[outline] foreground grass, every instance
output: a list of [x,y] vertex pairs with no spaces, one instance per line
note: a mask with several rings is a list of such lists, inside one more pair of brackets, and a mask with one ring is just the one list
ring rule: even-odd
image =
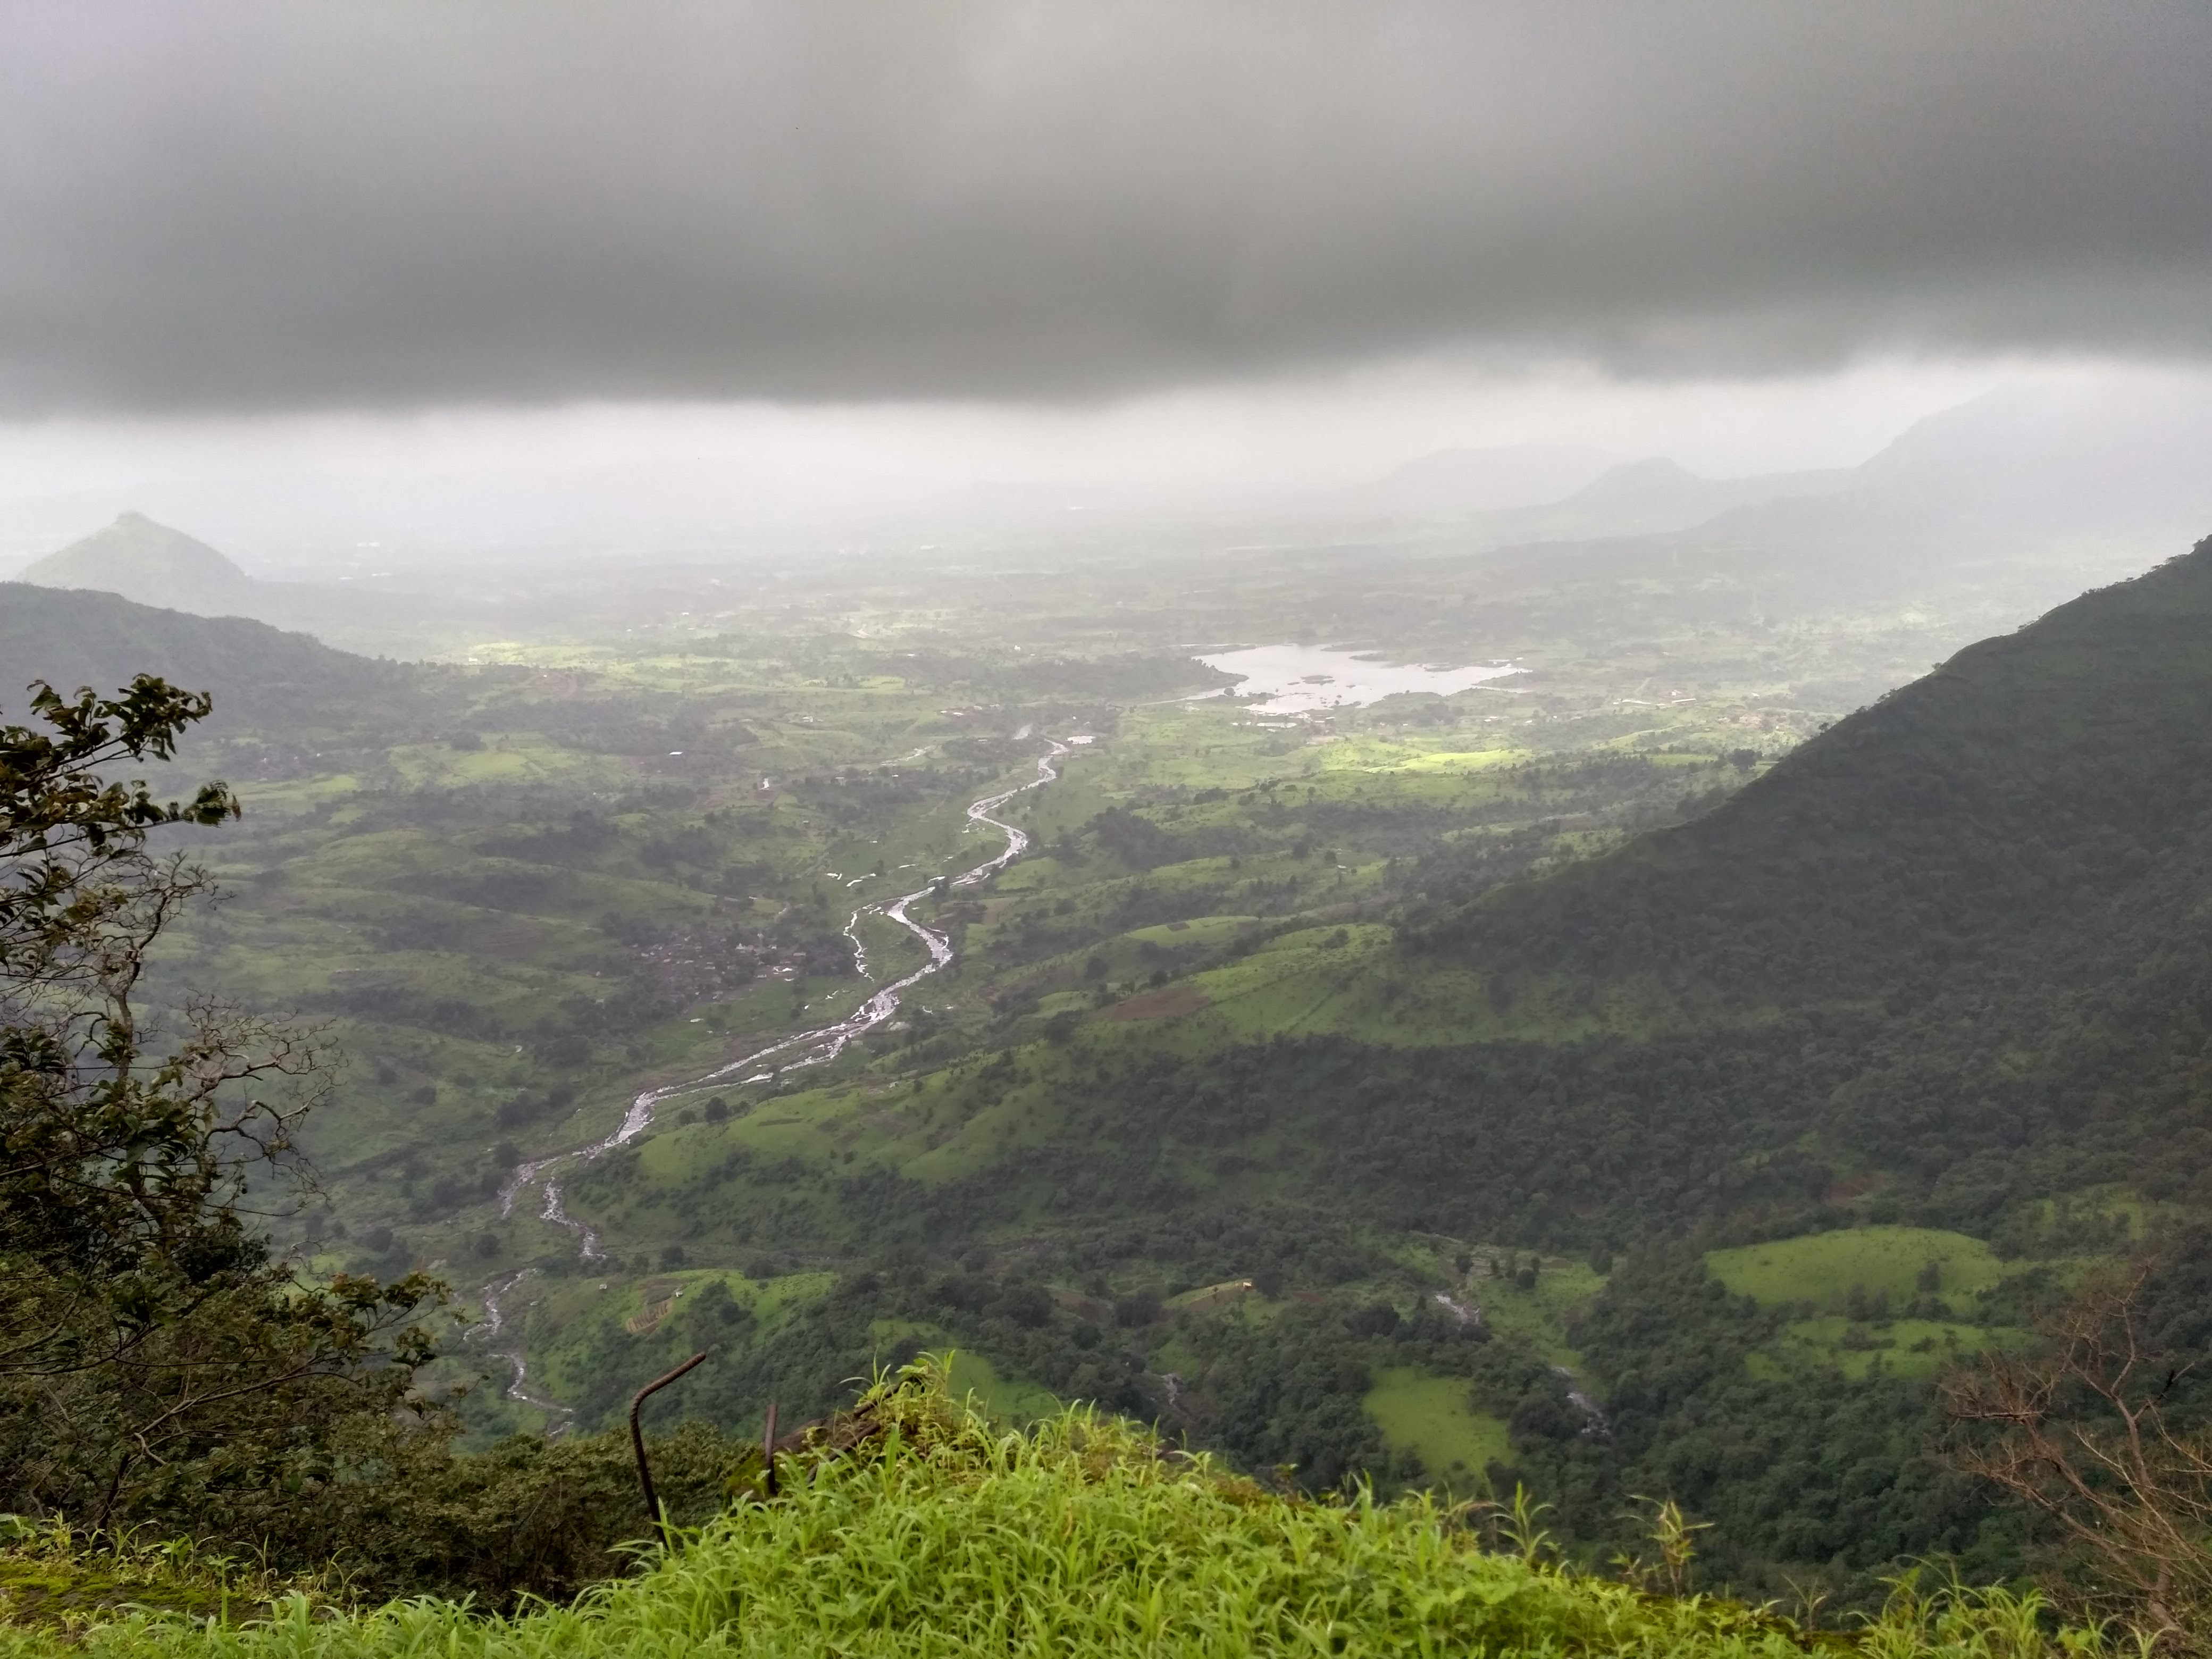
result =
[[2032,1596],[1901,1594],[1881,1620],[1851,1636],[1816,1635],[1766,1613],[1706,1597],[1665,1597],[1548,1565],[1532,1539],[1520,1553],[1486,1553],[1462,1517],[1425,1503],[1325,1504],[1287,1498],[1164,1447],[1144,1430],[1079,1410],[1012,1434],[951,1398],[939,1370],[921,1367],[874,1390],[830,1431],[837,1444],[782,1459],[782,1495],[764,1504],[745,1495],[727,1515],[649,1560],[640,1576],[599,1589],[575,1604],[495,1619],[428,1598],[346,1614],[295,1594],[261,1620],[237,1625],[141,1611],[64,1632],[0,1633],[0,1656],[36,1659],[69,1650],[115,1659],[571,1659],[717,1654],[819,1656],[1387,1654],[1781,1656],[1812,1651],[2007,1659],[2108,1650],[2093,1633],[2049,1631]]

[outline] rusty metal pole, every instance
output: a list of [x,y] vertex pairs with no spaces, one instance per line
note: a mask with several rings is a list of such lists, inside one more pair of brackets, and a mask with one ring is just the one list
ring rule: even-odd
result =
[[763,1439],[763,1460],[764,1463],[763,1497],[774,1498],[777,1492],[777,1476],[775,1461],[778,1414],[778,1406],[773,1401],[768,1405]]
[[649,1396],[681,1378],[708,1358],[703,1350],[639,1390],[633,1398],[629,1413],[629,1423],[641,1486],[648,1516],[660,1529],[664,1543],[671,1540],[671,1530],[662,1512],[653,1486],[640,1422],[640,1408]]

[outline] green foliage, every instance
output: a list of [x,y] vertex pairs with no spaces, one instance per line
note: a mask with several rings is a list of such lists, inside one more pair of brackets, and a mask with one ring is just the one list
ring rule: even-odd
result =
[[118,697],[101,697],[88,689],[68,699],[43,683],[35,685],[31,706],[46,727],[0,726],[0,865],[8,878],[0,887],[0,977],[15,998],[53,988],[106,991],[152,920],[147,912],[163,902],[160,875],[144,850],[147,830],[168,824],[213,825],[240,815],[238,799],[221,782],[203,785],[188,802],[160,803],[143,778],[125,784],[106,775],[117,763],[169,761],[184,728],[209,714],[212,701],[142,674]]
[[[1419,951],[1487,972],[1528,1002],[1583,985],[1633,996],[1671,1030],[1645,1042],[1624,1031],[1615,1043],[1665,1055],[1688,1034],[1709,1076],[1686,1107],[1733,1156],[1683,1173],[1705,1189],[1686,1206],[1710,1212],[1742,1208],[1754,1170],[1791,1164],[1856,1176],[1877,1220],[1925,1218],[1985,1234],[2024,1202],[2109,1181],[2162,1200],[2198,1190],[2212,1155],[2206,1129],[2212,955],[2197,931],[2172,926],[2212,886],[2212,756],[2200,711],[2212,674],[2212,543],[2135,581],[2087,595],[2015,634],[1984,642],[1805,745],[1710,816],[1538,883],[1500,891],[1415,929]],[[1598,1086],[1605,1045],[1565,1045],[1557,1072],[1571,1094]]]
[[266,1564],[202,1551],[185,1540],[155,1540],[142,1534],[84,1534],[59,1521],[36,1527],[15,1516],[0,1516],[0,1624],[72,1632],[137,1612],[152,1611],[218,1622],[234,1622],[265,1614],[277,1597],[296,1592],[326,1602],[334,1574],[289,1577],[269,1570]]
[[[507,1437],[479,1453],[455,1454],[447,1436],[418,1434],[396,1441],[356,1423],[338,1445],[354,1459],[313,1492],[313,1503],[283,1515],[263,1533],[240,1528],[222,1535],[289,1571],[327,1574],[354,1601],[424,1593],[468,1599],[479,1607],[511,1608],[527,1597],[563,1601],[632,1568],[640,1540],[651,1535],[626,1431],[545,1439],[534,1434]],[[647,1439],[657,1495],[674,1522],[697,1526],[722,1510],[732,1487],[759,1470],[760,1449],[695,1421]]]
[[1973,1484],[1947,1471],[1925,1454],[1941,1431],[1941,1409],[1927,1380],[1875,1375],[1856,1380],[1833,1370],[1763,1376],[1747,1362],[1773,1338],[1784,1317],[1727,1294],[1694,1258],[1655,1255],[1624,1263],[1574,1328],[1589,1368],[1606,1379],[1607,1433],[1595,1437],[1575,1419],[1531,1410],[1514,1414],[1516,1462],[1540,1492],[1557,1498],[1571,1534],[1608,1552],[1628,1541],[1620,1514],[1634,1494],[1664,1495],[1713,1527],[1702,1547],[1705,1581],[1780,1596],[1790,1581],[1821,1583],[1841,1606],[1865,1605],[1899,1562],[1938,1557],[1956,1562],[1972,1582],[1999,1580],[2020,1571],[2021,1528],[1991,1515]]
[[[1080,1410],[1011,1434],[949,1397],[939,1369],[918,1368],[873,1388],[853,1413],[785,1459],[780,1497],[742,1503],[633,1577],[578,1602],[488,1620],[453,1603],[419,1600],[331,1620],[297,1597],[261,1622],[225,1629],[142,1616],[88,1632],[80,1639],[93,1656],[269,1659],[439,1652],[466,1658],[690,1650],[702,1644],[773,1653],[1262,1654],[1347,1651],[1634,1652],[1656,1656],[1780,1656],[1812,1650],[1992,1659],[2106,1652],[2094,1632],[2046,1631],[2035,1599],[1903,1588],[1881,1620],[1854,1638],[1816,1637],[1771,1613],[1710,1599],[1665,1597],[1550,1565],[1532,1537],[1525,1554],[1488,1554],[1460,1516],[1425,1502],[1317,1504],[1277,1494],[1167,1449],[1144,1431]],[[13,1652],[47,1652],[38,1638],[16,1637]]]
[[[205,885],[200,872],[149,853],[147,833],[165,825],[216,825],[239,810],[222,784],[205,784],[186,803],[160,804],[143,780],[121,784],[106,775],[118,763],[169,759],[184,729],[209,713],[209,700],[141,675],[120,697],[64,699],[42,685],[32,705],[46,729],[0,728],[0,1498],[10,1510],[64,1516],[101,1529],[159,1516],[169,1527],[235,1538],[275,1526],[349,1424],[368,1420],[385,1432],[430,1343],[410,1316],[435,1289],[427,1279],[303,1281],[270,1255],[240,1213],[254,1179],[279,1174],[322,1060],[312,1039],[202,1003],[188,1008],[162,1048],[133,1001],[151,947],[178,909]],[[264,1093],[271,1084],[303,1085],[289,1099]]]
[[[330,1436],[343,1467],[289,1493],[295,1501],[241,1514],[237,1493],[204,1514],[161,1514],[152,1526],[91,1533],[58,1521],[36,1527],[0,1516],[0,1622],[73,1625],[115,1617],[125,1607],[151,1607],[234,1621],[265,1613],[272,1601],[297,1590],[320,1606],[362,1605],[403,1595],[435,1593],[481,1608],[511,1609],[531,1599],[562,1601],[634,1570],[648,1525],[626,1431],[564,1437],[511,1437],[476,1455],[454,1455],[444,1434],[388,1435],[357,1414]],[[759,1480],[761,1450],[694,1421],[647,1439],[659,1498],[675,1522],[696,1527],[722,1512],[734,1491]]]

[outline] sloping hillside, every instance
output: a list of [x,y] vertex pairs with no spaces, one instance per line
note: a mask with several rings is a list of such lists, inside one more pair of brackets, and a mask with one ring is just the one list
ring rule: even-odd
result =
[[2190,894],[2212,891],[2212,541],[2139,580],[2081,598],[2012,636],[1984,641],[1803,747],[1700,822],[1648,836],[1619,854],[1427,922],[1417,937],[1497,971],[1671,976],[1753,1001],[1881,996],[1965,967],[1999,969],[2019,954],[2105,949],[2114,927],[2147,926]]
[[141,672],[157,674],[188,689],[215,693],[216,734],[246,726],[273,727],[295,739],[329,723],[349,726],[404,710],[424,681],[423,670],[337,651],[310,637],[237,617],[209,617],[139,604],[113,592],[0,582],[0,709],[20,708],[24,684],[42,678],[67,691],[83,684],[110,691]]
[[2085,596],[2014,635],[1984,642],[1811,743],[1708,816],[1599,859],[1445,909],[1414,908],[1394,951],[1284,951],[1234,971],[1279,987],[1262,1003],[1224,974],[1206,977],[1189,1013],[1101,1036],[1051,1063],[1066,1117],[1091,1130],[1059,1165],[1048,1149],[1024,1161],[1059,1211],[1174,1206],[1218,1188],[1194,1172],[1261,1150],[1272,1181],[1395,1223],[1570,1247],[1721,1224],[1770,1228],[1879,1205],[1887,1217],[1984,1231],[2028,1227],[2036,1204],[2101,1185],[2192,1202],[2212,1164],[2212,543],[2135,581]]
[[[1425,921],[1411,937],[1416,952],[1464,963],[1491,978],[1499,1002],[1521,1004],[1523,1033],[1567,1006],[1611,1010],[1613,1028],[1709,1026],[1722,1050],[1764,1047],[1765,1021],[1818,1019],[1859,1033],[1854,1073],[1799,1126],[1850,1144],[1852,1156],[1909,1185],[1938,1188],[1994,1133],[2008,1141],[2014,1164],[2058,1162],[2173,1191],[2212,1167],[2212,1132],[2197,1067],[2212,1012],[2212,960],[2201,925],[2212,886],[2212,541],[2141,579],[2081,598],[2016,635],[1983,642],[1811,743],[1698,823],[1647,836],[1619,854]],[[2130,1163],[2148,1136],[2160,1147],[2154,1161]]]

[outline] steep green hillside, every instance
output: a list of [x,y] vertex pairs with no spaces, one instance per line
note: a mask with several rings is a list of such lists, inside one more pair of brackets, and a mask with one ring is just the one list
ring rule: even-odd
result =
[[1763,780],[1692,827],[1652,835],[1616,857],[1428,924],[1420,939],[1501,969],[1583,971],[1616,979],[1650,975],[1678,991],[1712,989],[1757,1005],[1870,996],[2005,965],[2023,949],[2108,951],[2114,927],[2139,930],[2179,893],[2201,888],[2212,793],[2212,729],[2204,718],[2212,687],[2212,543],[2138,580],[2083,597],[2013,635],[1979,643],[1795,753]]
[[[1483,975],[1496,1002],[1522,1010],[1504,1035],[1536,1036],[1561,1006],[1589,1008],[1603,1032],[1583,1048],[1630,1042],[1655,1054],[1670,1050],[1672,1033],[1695,1030],[1714,1077],[1668,1115],[1726,1132],[1732,1169],[1812,1146],[1844,1173],[1949,1218],[1997,1224],[2022,1200],[2099,1182],[2124,1182],[2156,1199],[2191,1197],[2212,1163],[2206,1065],[2212,1018],[2212,956],[2198,918],[2212,888],[2212,543],[2136,580],[2083,597],[2014,635],[1984,642],[1814,741],[1705,817],[1539,883],[1503,890],[1411,930],[1413,959],[1456,963]],[[1765,1081],[1731,1078],[1731,1057],[1759,1062]],[[1736,1109],[1717,1118],[1704,1103],[1727,1099]]]
[[181,686],[213,692],[217,708],[206,731],[221,735],[254,726],[294,743],[333,727],[354,730],[426,718],[438,671],[379,661],[332,649],[313,638],[237,617],[207,617],[136,602],[112,593],[18,582],[0,583],[0,708],[20,711],[25,684],[43,678],[66,692],[85,684],[111,690],[141,673],[155,673]]

